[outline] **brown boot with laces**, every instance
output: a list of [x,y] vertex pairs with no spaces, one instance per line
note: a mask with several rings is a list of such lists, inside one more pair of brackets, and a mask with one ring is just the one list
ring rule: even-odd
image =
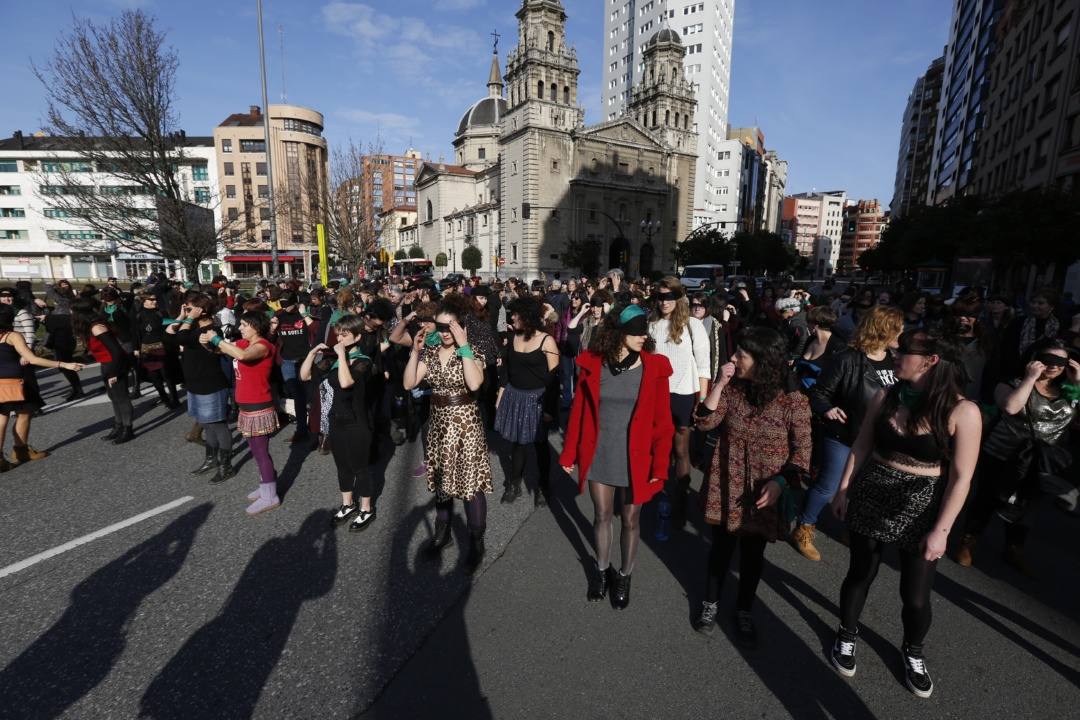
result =
[[799,524],[791,534],[791,543],[799,553],[808,559],[816,562],[821,560],[821,555],[813,543],[815,532],[815,525],[805,524]]

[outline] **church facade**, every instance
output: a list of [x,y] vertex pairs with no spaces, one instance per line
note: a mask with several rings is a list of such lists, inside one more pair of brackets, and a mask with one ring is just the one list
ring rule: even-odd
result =
[[[471,244],[481,249],[481,274],[528,279],[577,272],[583,257],[594,258],[589,269],[598,273],[618,266],[633,275],[672,271],[675,245],[691,231],[697,147],[693,116],[696,102],[682,69],[685,50],[677,33],[664,27],[652,37],[644,54],[644,71],[624,117],[586,128],[583,109],[578,105],[578,59],[565,40],[566,15],[560,0],[521,0],[517,46],[508,56],[505,76],[500,76],[497,55],[493,57],[487,96],[466,110],[454,139],[455,163],[424,163],[417,176],[419,238],[429,259],[442,253],[447,259],[446,271],[459,270],[461,253]],[[569,267],[563,257],[573,249],[578,260]]]

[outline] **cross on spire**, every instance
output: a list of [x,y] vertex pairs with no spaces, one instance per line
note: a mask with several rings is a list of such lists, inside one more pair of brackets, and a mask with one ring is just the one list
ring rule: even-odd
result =
[[493,38],[493,54],[498,54],[498,43],[501,36],[496,29],[490,34]]

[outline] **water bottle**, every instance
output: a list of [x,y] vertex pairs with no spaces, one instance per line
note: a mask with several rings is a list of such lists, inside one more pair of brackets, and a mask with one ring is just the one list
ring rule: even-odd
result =
[[657,525],[655,533],[655,540],[659,542],[666,542],[669,538],[671,522],[672,506],[666,492],[662,491],[658,494],[657,511]]

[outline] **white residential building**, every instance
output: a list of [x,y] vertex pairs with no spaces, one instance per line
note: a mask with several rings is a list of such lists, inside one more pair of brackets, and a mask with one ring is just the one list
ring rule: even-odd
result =
[[[186,279],[183,267],[156,254],[129,252],[112,240],[102,237],[76,218],[68,217],[66,212],[50,205],[49,193],[63,190],[49,185],[51,163],[66,163],[66,173],[85,173],[85,185],[93,187],[94,192],[119,189],[121,181],[87,162],[61,138],[42,136],[25,136],[18,131],[10,138],[0,140],[0,278],[7,280],[47,280],[65,278],[82,281],[99,281],[111,277],[134,280],[144,279],[152,272],[163,272],[180,279]],[[215,227],[221,228],[220,208],[217,197],[218,178],[214,143],[211,137],[190,137],[182,139],[184,161],[177,170],[183,194],[194,203],[214,212]],[[221,266],[210,260],[200,268],[201,280],[207,281]],[[154,201],[148,196],[136,195],[133,205],[151,207]]]
[[683,62],[686,78],[692,83],[697,105],[693,129],[698,133],[696,178],[693,219],[694,226],[721,222],[735,210],[730,195],[735,191],[722,172],[731,168],[719,157],[727,148],[729,99],[735,0],[605,0],[602,103],[601,116],[604,121],[613,121],[622,116],[627,108],[634,87],[641,82],[645,65],[644,52],[646,44],[659,29],[667,27],[679,33],[686,52]]

